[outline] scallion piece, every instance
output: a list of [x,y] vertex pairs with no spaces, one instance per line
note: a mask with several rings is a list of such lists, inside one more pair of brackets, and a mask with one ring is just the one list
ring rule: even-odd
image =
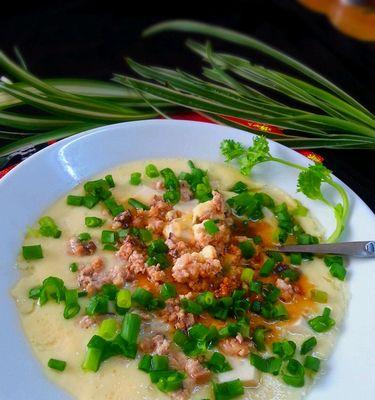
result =
[[92,315],[101,314],[106,314],[108,313],[109,297],[100,293],[97,293],[97,294],[91,297],[86,307],[86,314],[92,316]]
[[60,238],[60,237],[62,233],[55,222],[52,218],[48,216],[43,216],[45,217],[40,218],[38,222],[39,224],[39,233],[43,236],[47,237]]
[[311,298],[314,302],[321,303],[327,303],[328,299],[328,294],[327,292],[315,289],[312,289],[310,292]]
[[89,371],[97,372],[100,366],[102,360],[102,356],[107,344],[106,340],[100,336],[94,335],[90,340],[87,345],[87,349],[84,361],[82,365],[82,369]]
[[164,283],[161,287],[160,292],[160,296],[165,300],[169,300],[167,299],[173,298],[177,296],[177,293],[176,286],[170,283]]
[[255,293],[257,294],[261,294],[263,283],[260,281],[252,281],[250,284],[250,291]]
[[146,210],[150,210],[150,207],[147,205],[134,198],[129,198],[128,201],[128,203],[132,206],[137,209]]
[[152,293],[145,289],[140,287],[139,287],[133,292],[132,296],[132,300],[138,304],[146,308],[150,305],[153,298],[153,297]]
[[218,232],[219,232],[219,229],[214,220],[211,219],[206,221],[203,224],[206,231],[209,235],[213,235]]
[[165,371],[169,369],[169,361],[168,356],[163,355],[159,355],[155,354],[156,355],[153,355],[151,363],[151,371]]
[[293,265],[301,265],[302,261],[302,257],[301,253],[291,253],[290,256],[290,263]]
[[111,318],[107,319],[103,320],[101,324],[100,325],[98,334],[103,338],[106,340],[111,340],[116,336],[117,330],[117,321]]
[[26,260],[31,260],[42,259],[43,257],[43,251],[41,245],[32,245],[28,246],[23,246],[22,249],[23,258]]
[[270,258],[266,260],[259,271],[259,275],[263,277],[267,277],[272,273],[274,266],[275,268],[275,263],[274,259]]
[[103,219],[96,217],[85,217],[85,223],[86,227],[93,228],[97,227],[101,227],[103,225],[104,221]]
[[258,351],[265,351],[266,348],[265,343],[265,336],[266,338],[267,329],[266,329],[262,327],[256,327],[256,328],[253,334],[253,340]]
[[42,290],[42,286],[37,286],[39,287],[31,288],[29,291],[28,297],[31,299],[35,299],[33,300],[39,299]]
[[255,249],[253,245],[252,244],[251,240],[246,240],[239,243],[238,246],[240,248],[242,255],[243,258],[248,259],[252,258],[253,257],[255,253]]
[[85,232],[78,234],[78,239],[82,242],[88,241],[91,240],[91,235],[89,233]]
[[97,204],[99,203],[100,199],[99,197],[92,195],[87,195],[83,197],[82,204],[85,207],[91,209]]
[[65,370],[67,364],[66,361],[55,359],[50,358],[48,362],[48,367],[52,369],[54,369],[61,372]]
[[343,264],[335,263],[331,264],[331,265],[329,270],[331,275],[336,278],[342,281],[344,281],[347,273],[346,269]]
[[182,387],[183,381],[185,377],[186,376],[182,373],[177,371],[161,371],[163,372],[155,371],[151,371],[150,374],[151,379],[155,379],[154,374],[166,374],[168,376],[161,376],[159,375],[159,379],[157,380],[156,385],[160,391],[167,393],[172,392],[178,390]]
[[332,264],[337,264],[344,265],[344,261],[343,257],[335,255],[328,255],[324,257],[324,262],[328,268],[332,266]]
[[111,244],[104,244],[103,246],[103,250],[115,252],[119,249],[117,247]]
[[84,196],[83,198],[83,196],[69,195],[68,194],[66,201],[67,205],[77,206],[81,206],[83,203]]
[[74,262],[70,264],[69,267],[70,271],[73,272],[73,273],[78,271],[78,267],[79,268],[77,263],[75,262]]
[[129,182],[132,185],[139,185],[141,182],[141,173],[137,172],[135,172],[131,174]]
[[233,399],[244,394],[244,389],[240,379],[230,381],[221,383],[213,383],[213,388],[215,399],[216,400],[228,400]]
[[70,319],[77,315],[78,314],[80,310],[80,306],[78,302],[78,292],[76,289],[72,289],[68,290],[69,289],[65,290],[65,306],[63,315],[65,319]]
[[203,292],[198,295],[195,300],[199,304],[205,309],[209,309],[213,307],[216,303],[216,300],[213,292],[207,291],[205,292]]
[[139,238],[145,243],[150,242],[153,238],[153,236],[152,231],[145,228],[140,228],[139,231]]
[[110,188],[114,188],[115,187],[115,183],[112,175],[106,175],[105,178],[104,178]]
[[138,369],[143,371],[147,373],[149,373],[151,369],[151,365],[152,357],[150,354],[145,354],[141,359],[138,364]]
[[50,300],[52,299],[59,303],[64,299],[65,293],[65,289],[64,282],[59,278],[50,276],[43,281],[42,287],[39,298],[39,304],[42,306]]
[[273,353],[277,355],[283,360],[291,359],[294,355],[296,350],[296,344],[292,341],[283,341],[279,342],[274,342],[272,345],[272,349]]
[[136,345],[138,337],[140,331],[141,319],[139,315],[134,313],[127,313],[124,318],[122,326],[121,335],[121,336],[127,343]]
[[125,210],[123,206],[117,203],[115,199],[112,196],[104,201],[104,204],[111,214],[111,215],[115,217],[116,216],[123,212]]
[[331,309],[327,307],[326,307],[323,312],[322,316],[318,316],[308,321],[308,323],[313,330],[320,333],[328,331],[335,325],[335,321],[331,318],[330,319]]
[[131,306],[131,294],[130,290],[126,289],[121,289],[117,292],[116,297],[116,303],[118,307],[125,309],[129,309]]
[[203,308],[201,305],[194,301],[190,300],[186,298],[182,298],[180,302],[180,303],[182,307],[186,312],[191,313],[195,315],[199,315],[203,312]]
[[288,363],[286,369],[289,374],[283,374],[282,378],[283,378],[284,382],[289,385],[295,387],[303,387],[305,382],[304,379],[305,372],[304,368],[300,362],[294,359],[290,359]]
[[215,373],[220,373],[228,371],[232,369],[231,365],[229,363],[226,359],[224,355],[219,352],[214,352],[211,357],[205,364],[206,367],[210,370]]
[[317,344],[317,341],[315,337],[312,337],[306,340],[305,340],[301,346],[300,354],[302,355],[306,355],[306,354],[314,349]]
[[159,176],[160,174],[157,168],[154,164],[148,164],[145,168],[145,174],[150,178],[155,178]]
[[105,230],[103,230],[101,236],[101,242],[104,244],[115,244],[117,240],[117,235],[115,231]]
[[307,355],[309,356],[306,356],[304,364],[304,367],[309,369],[315,372],[318,372],[320,368],[320,359],[317,358],[313,356]]

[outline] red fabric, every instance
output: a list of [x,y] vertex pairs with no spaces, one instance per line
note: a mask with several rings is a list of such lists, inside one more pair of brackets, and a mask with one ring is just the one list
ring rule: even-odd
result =
[[[255,130],[262,132],[266,132],[283,135],[282,130],[276,127],[266,124],[261,124],[257,122],[242,119],[234,117],[226,116],[221,116],[221,117],[230,121],[235,122],[240,125],[249,127]],[[216,123],[205,116],[195,113],[183,113],[174,115],[173,119],[180,120],[186,120],[202,122]],[[323,157],[311,151],[307,150],[299,150],[298,152],[310,159],[316,162],[322,163],[325,159]],[[1,178],[12,169],[17,165],[10,166],[0,172],[0,178]],[[50,141],[48,145],[52,144],[56,141]]]

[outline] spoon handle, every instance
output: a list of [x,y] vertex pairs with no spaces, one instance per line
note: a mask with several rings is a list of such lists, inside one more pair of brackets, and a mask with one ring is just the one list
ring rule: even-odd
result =
[[280,246],[277,251],[284,252],[299,252],[303,253],[326,254],[330,254],[345,255],[355,257],[368,258],[375,257],[375,241],[360,241],[356,242],[333,243],[327,244],[305,245],[290,245]]

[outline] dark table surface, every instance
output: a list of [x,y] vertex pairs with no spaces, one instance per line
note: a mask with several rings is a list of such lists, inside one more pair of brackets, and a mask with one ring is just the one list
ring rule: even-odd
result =
[[[324,16],[313,13],[291,0],[234,0],[221,5],[217,2],[203,1],[176,2],[171,4],[161,1],[150,4],[141,1],[137,4],[125,2],[120,6],[110,1],[102,2],[98,5],[89,0],[66,1],[61,5],[41,1],[22,6],[9,4],[15,9],[0,14],[0,47],[11,54],[14,44],[19,47],[31,71],[42,77],[73,77],[110,79],[112,72],[128,72],[123,56],[129,56],[141,62],[173,67],[178,66],[193,72],[200,72],[200,61],[183,46],[184,36],[179,34],[168,34],[145,40],[140,39],[140,32],[149,25],[167,18],[193,18],[222,25],[246,32],[292,55],[322,73],[373,111],[374,98],[375,44],[364,43],[347,37],[335,30]],[[334,173],[351,187],[375,211],[374,161],[375,152],[363,150],[349,151],[322,150],[318,152],[325,157],[325,163]],[[264,62],[263,58],[256,53],[248,52],[253,61]]]

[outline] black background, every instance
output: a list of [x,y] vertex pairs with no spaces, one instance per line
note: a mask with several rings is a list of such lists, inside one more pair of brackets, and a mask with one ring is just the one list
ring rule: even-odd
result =
[[[140,37],[142,30],[151,24],[167,18],[193,18],[222,25],[246,32],[288,53],[325,75],[373,111],[374,102],[373,91],[374,87],[375,55],[374,45],[352,39],[335,30],[324,16],[311,12],[292,0],[232,0],[221,4],[217,1],[157,2],[136,1],[119,3],[109,1],[97,3],[76,0],[57,3],[51,2],[31,2],[27,5],[7,4],[12,8],[0,13],[0,47],[10,55],[14,45],[18,46],[25,59],[30,70],[41,77],[72,77],[93,78],[109,80],[113,72],[129,72],[124,61],[124,56],[130,56],[140,62],[174,67],[178,66],[193,72],[200,72],[201,62],[184,47],[184,35],[172,33],[146,39]],[[325,158],[325,163],[358,194],[375,211],[374,164],[375,153],[367,150],[346,151],[318,150]],[[275,67],[258,54],[245,51],[252,60]],[[220,48],[226,47],[220,42]]]

